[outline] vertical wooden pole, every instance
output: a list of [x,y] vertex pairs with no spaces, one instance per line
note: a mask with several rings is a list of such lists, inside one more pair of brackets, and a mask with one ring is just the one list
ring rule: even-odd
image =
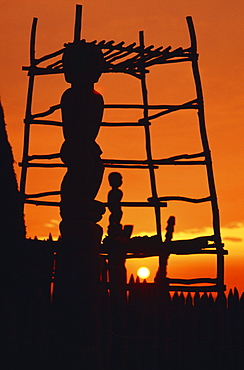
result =
[[162,242],[161,227],[161,222],[160,207],[158,203],[158,199],[156,187],[156,180],[155,175],[152,158],[151,142],[149,125],[148,116],[148,96],[146,84],[146,77],[144,59],[144,35],[143,31],[139,31],[139,36],[141,56],[141,64],[140,68],[141,80],[141,85],[142,93],[144,108],[144,124],[146,144],[147,161],[148,161],[150,179],[152,196],[154,200],[155,204],[155,211],[156,223],[157,235]]
[[22,163],[22,167],[20,185],[20,192],[23,198],[23,208],[24,206],[26,181],[28,164],[29,137],[30,135],[30,122],[32,118],[32,114],[31,113],[33,93],[34,83],[35,71],[34,73],[35,63],[35,47],[36,31],[38,18],[33,18],[31,33],[30,46],[30,59],[29,82],[27,95],[27,99],[25,116],[24,141],[23,152]]
[[81,37],[81,32],[82,14],[82,5],[78,5],[77,3],[76,8],[75,22],[74,33],[74,42],[76,42],[80,41]]
[[203,148],[205,156],[207,172],[208,181],[211,199],[211,203],[213,218],[213,227],[215,239],[217,247],[217,274],[218,284],[223,287],[224,281],[224,257],[222,251],[222,245],[220,231],[220,221],[216,190],[215,186],[212,163],[210,150],[207,135],[205,122],[204,107],[202,87],[201,82],[197,58],[198,60],[197,47],[196,36],[192,19],[191,17],[186,17],[190,36],[191,43],[192,59],[192,67],[194,78],[196,91],[198,102],[198,112],[200,131],[202,143]]

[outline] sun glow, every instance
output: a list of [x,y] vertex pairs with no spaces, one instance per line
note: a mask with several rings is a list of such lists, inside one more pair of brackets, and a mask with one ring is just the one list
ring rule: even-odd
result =
[[150,270],[146,267],[141,267],[137,270],[137,274],[139,278],[144,279],[148,278],[150,275]]

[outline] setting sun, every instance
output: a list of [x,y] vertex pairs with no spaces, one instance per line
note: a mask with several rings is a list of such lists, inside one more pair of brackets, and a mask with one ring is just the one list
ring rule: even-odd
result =
[[141,267],[137,270],[137,274],[139,278],[144,279],[148,278],[150,275],[150,270],[146,267]]

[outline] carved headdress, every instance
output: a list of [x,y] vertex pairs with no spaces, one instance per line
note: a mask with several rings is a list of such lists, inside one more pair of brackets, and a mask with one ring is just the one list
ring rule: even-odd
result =
[[103,54],[98,46],[93,43],[87,43],[84,39],[78,42],[65,44],[66,49],[65,49],[62,60],[64,69],[65,78],[67,82],[71,83],[78,79],[88,80],[91,82],[97,82],[103,70],[104,66],[104,61]]

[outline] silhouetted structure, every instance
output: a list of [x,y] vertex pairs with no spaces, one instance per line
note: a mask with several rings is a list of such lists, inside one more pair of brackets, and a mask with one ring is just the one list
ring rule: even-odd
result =
[[[112,41],[91,42],[94,47],[101,49],[105,63],[102,73],[123,73],[136,78],[140,82],[143,102],[142,104],[105,104],[104,109],[141,109],[144,117],[136,122],[102,122],[100,126],[129,126],[144,127],[147,158],[146,160],[124,160],[102,159],[104,166],[113,168],[148,169],[151,187],[151,197],[145,202],[121,202],[121,207],[153,207],[155,212],[157,238],[151,245],[151,254],[148,250],[144,255],[157,255],[158,250],[163,248],[161,232],[161,224],[160,207],[166,207],[168,201],[180,201],[197,204],[207,202],[211,203],[213,226],[213,235],[202,237],[187,241],[176,241],[170,244],[170,253],[183,254],[215,254],[217,258],[217,271],[216,278],[177,279],[168,279],[169,290],[217,291],[225,289],[224,280],[224,255],[228,253],[223,248],[220,232],[219,215],[215,185],[210,151],[205,124],[202,88],[198,66],[198,58],[195,32],[191,17],[186,17],[191,41],[190,47],[184,49],[180,47],[174,50],[170,47],[164,48],[144,45],[144,34],[140,31],[139,38],[139,46],[135,43],[126,46],[123,42],[117,44]],[[64,54],[68,46],[53,53],[36,59],[34,51],[37,21],[34,17],[31,35],[31,57],[30,66],[22,68],[29,71],[29,89],[27,101],[25,124],[25,141],[22,164],[21,189],[26,203],[39,205],[60,206],[59,202],[54,202],[34,199],[60,193],[59,191],[49,191],[42,193],[25,195],[26,174],[29,167],[63,167],[67,164],[57,163],[55,159],[60,158],[60,152],[48,155],[33,155],[29,156],[28,151],[30,125],[34,124],[62,126],[62,122],[42,119],[62,107],[59,103],[46,111],[36,114],[32,114],[31,110],[34,78],[38,75],[57,74],[65,72],[62,60],[53,62],[47,66],[42,66],[42,63]],[[200,134],[203,151],[199,153],[177,155],[169,158],[153,159],[151,149],[150,126],[153,121],[159,117],[177,111],[186,109],[196,110],[198,114]],[[148,103],[146,80],[146,75],[151,66],[172,63],[183,63],[191,62],[196,94],[194,99],[183,104],[171,105],[152,105]],[[182,196],[158,196],[157,187],[155,176],[155,172],[158,167],[163,165],[184,166],[205,166],[209,189],[209,195],[198,199]],[[81,6],[77,5],[74,39],[74,44],[80,42],[81,20]],[[146,239],[136,240],[129,245],[141,245],[142,250]],[[54,160],[50,163],[37,163],[33,160]],[[156,110],[160,112],[151,115],[151,110]]]
[[[22,166],[21,191],[26,203],[60,206],[63,219],[61,227],[62,238],[54,243],[51,237],[46,241],[24,239],[24,223],[13,168],[13,156],[7,139],[2,112],[0,112],[0,142],[5,158],[2,162],[1,173],[5,175],[0,188],[6,199],[1,200],[11,221],[11,234],[6,220],[2,220],[1,231],[16,248],[16,241],[22,240],[21,249],[15,251],[14,263],[10,252],[1,261],[4,266],[1,270],[3,303],[1,307],[0,323],[3,354],[0,366],[12,370],[17,368],[34,369],[92,369],[118,370],[151,369],[155,370],[196,369],[224,369],[239,368],[244,358],[244,295],[240,298],[237,290],[230,291],[228,297],[224,294],[223,273],[223,256],[225,252],[220,237],[218,209],[210,155],[205,127],[201,86],[197,64],[196,41],[191,17],[187,18],[191,39],[191,48],[174,50],[144,46],[143,33],[140,31],[140,46],[133,44],[126,46],[112,42],[88,43],[80,40],[81,18],[81,6],[77,6],[74,43],[67,44],[66,48],[36,60],[34,55],[37,18],[33,22],[31,41],[31,66],[23,68],[29,70],[29,86],[26,111],[24,148]],[[149,169],[152,197],[146,202],[122,202],[122,177],[117,171],[110,174],[109,181],[112,188],[108,195],[108,202],[104,204],[94,201],[103,173],[103,166],[100,159],[101,152],[95,141],[101,121],[103,107],[102,98],[92,92],[93,82],[99,77],[101,70],[92,51],[105,59],[104,73],[123,72],[141,80],[143,105],[106,105],[105,108],[130,108],[143,109],[144,118],[134,123],[101,123],[106,126],[143,126],[145,130],[147,161],[127,160],[102,160],[103,164],[108,167]],[[203,152],[190,155],[181,155],[159,160],[152,159],[149,125],[151,120],[180,109],[198,109]],[[155,64],[176,63],[191,60],[198,98],[181,105],[149,105],[147,101],[146,69]],[[214,235],[188,240],[171,241],[175,222],[173,215],[169,218],[164,242],[161,235],[160,207],[165,207],[168,200],[178,200],[196,203],[210,201],[212,206]],[[161,165],[206,165],[210,192],[209,197],[198,199],[178,196],[158,197],[154,171]],[[213,279],[169,279],[166,274],[167,262],[170,253],[181,254],[217,254],[217,277]],[[64,93],[61,104],[50,108],[47,112],[32,115],[31,111],[34,77],[39,74],[64,73],[72,87]],[[59,191],[27,195],[25,191],[27,167],[44,167],[67,166],[67,171],[61,189],[61,203],[32,200],[39,197],[60,193]],[[30,124],[63,126],[65,141],[59,154],[28,156]],[[121,225],[122,208],[127,206],[153,207],[155,211],[157,236],[131,238],[132,225]],[[126,285],[125,258],[143,257],[159,255],[159,270],[154,283],[140,282],[132,276]],[[106,205],[111,213],[109,220],[108,236],[101,245],[102,230],[96,223],[100,218]],[[38,119],[62,108],[63,122]],[[38,64],[64,53],[63,60],[42,68]],[[53,159],[62,157],[63,163],[31,163],[36,159]],[[151,109],[161,110],[158,114],[148,115]],[[205,291],[217,291],[217,299]],[[168,290],[175,290],[174,296],[170,296]],[[194,296],[189,292],[196,290]],[[90,56],[84,61],[84,55]],[[181,291],[188,291],[187,296]],[[92,125],[86,126],[88,120]]]

